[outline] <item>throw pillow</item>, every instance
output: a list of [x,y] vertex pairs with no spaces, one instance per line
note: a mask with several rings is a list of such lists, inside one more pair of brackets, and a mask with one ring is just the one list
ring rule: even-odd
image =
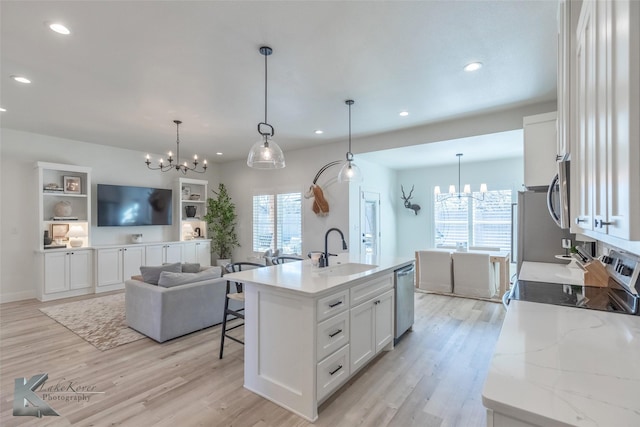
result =
[[150,284],[158,285],[158,283],[161,272],[169,272],[180,273],[182,270],[181,263],[177,262],[179,263],[167,264],[160,266],[141,266],[140,270],[143,277],[144,281]]
[[196,273],[180,273],[164,271],[160,273],[158,284],[159,286],[168,288],[181,285],[219,278],[221,277],[221,267],[212,267]]
[[198,263],[183,263],[182,266],[182,272],[185,273],[196,273],[200,272],[200,264]]

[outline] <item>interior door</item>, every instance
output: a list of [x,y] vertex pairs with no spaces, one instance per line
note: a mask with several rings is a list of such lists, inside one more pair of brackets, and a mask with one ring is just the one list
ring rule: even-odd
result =
[[361,215],[360,222],[361,239],[360,252],[361,256],[365,256],[367,262],[372,262],[380,256],[380,194],[375,192],[361,191],[361,202],[360,211]]

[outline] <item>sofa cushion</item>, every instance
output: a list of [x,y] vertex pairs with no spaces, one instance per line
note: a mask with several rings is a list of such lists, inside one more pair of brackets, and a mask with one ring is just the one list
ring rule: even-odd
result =
[[158,285],[158,283],[161,272],[170,272],[179,273],[183,270],[180,262],[171,264],[167,264],[160,266],[141,266],[140,270],[144,280],[144,282],[155,285]]
[[160,273],[158,284],[159,286],[167,288],[202,281],[219,278],[221,277],[221,267],[212,267],[196,273],[180,273],[164,271]]
[[182,266],[182,273],[196,273],[200,272],[200,264],[198,263],[183,263]]

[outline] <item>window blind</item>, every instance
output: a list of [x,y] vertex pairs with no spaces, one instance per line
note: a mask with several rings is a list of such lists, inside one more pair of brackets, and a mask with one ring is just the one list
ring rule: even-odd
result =
[[253,197],[253,252],[263,252],[272,247],[272,245],[275,229],[275,197],[272,195],[257,195]]

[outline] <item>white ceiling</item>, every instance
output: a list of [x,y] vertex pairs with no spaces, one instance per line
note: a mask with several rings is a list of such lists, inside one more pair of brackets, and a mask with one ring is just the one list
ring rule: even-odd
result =
[[364,159],[373,163],[382,164],[389,168],[399,170],[447,164],[458,164],[458,158],[455,154],[462,153],[461,163],[480,162],[503,158],[523,157],[523,129],[516,130],[457,139],[407,147],[402,147],[361,154],[357,155],[357,159]]
[[[244,158],[251,144],[259,139],[255,126],[264,119],[264,58],[257,49],[266,43],[275,51],[269,58],[269,123],[275,127],[275,139],[285,151],[346,139],[349,113],[343,100],[353,97],[352,130],[354,138],[450,119],[502,107],[507,108],[556,99],[556,1],[475,1],[0,1],[1,92],[0,105],[8,110],[0,114],[2,127],[161,154],[175,148],[175,119],[181,119],[181,149],[186,156],[196,153],[212,162]],[[54,33],[43,23],[59,20],[72,30],[70,37]],[[480,60],[485,66],[476,73],[463,72],[464,64]],[[31,85],[17,84],[9,76],[22,74],[33,80]],[[411,112],[406,118],[398,115],[402,109]],[[316,128],[326,132],[315,136]],[[217,151],[225,154],[214,159]]]

